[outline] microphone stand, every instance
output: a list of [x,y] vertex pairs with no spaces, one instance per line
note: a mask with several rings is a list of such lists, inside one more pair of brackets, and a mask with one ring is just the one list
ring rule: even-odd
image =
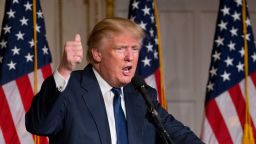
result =
[[142,85],[140,90],[142,91],[143,95],[144,98],[150,114],[157,129],[158,133],[159,133],[161,138],[164,143],[165,144],[175,144],[173,140],[170,137],[170,136],[163,126],[160,120],[159,115],[154,106],[152,102],[149,97],[147,97],[148,94],[146,90],[144,85]]
[[159,115],[154,106],[146,89],[144,81],[139,77],[138,76],[134,76],[132,79],[132,83],[135,88],[140,92],[144,99],[147,106],[148,112],[149,112],[155,126],[164,144],[174,144],[173,140],[171,138],[168,133],[163,126],[160,120]]
[[166,144],[174,144],[173,140],[170,137],[170,136],[163,126],[160,120],[158,113],[154,108],[150,107],[148,107],[148,109],[150,113],[156,127],[159,134],[161,138],[163,143]]

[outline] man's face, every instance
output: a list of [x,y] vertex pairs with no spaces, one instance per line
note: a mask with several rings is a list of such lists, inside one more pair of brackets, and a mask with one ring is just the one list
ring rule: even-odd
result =
[[110,38],[106,38],[102,40],[102,47],[98,49],[94,49],[93,51],[94,59],[96,59],[97,63],[95,66],[100,75],[112,86],[115,87],[120,87],[130,83],[131,80],[135,73],[139,55],[140,45],[140,40],[129,33],[127,32],[128,33],[117,34],[119,35],[114,35]]

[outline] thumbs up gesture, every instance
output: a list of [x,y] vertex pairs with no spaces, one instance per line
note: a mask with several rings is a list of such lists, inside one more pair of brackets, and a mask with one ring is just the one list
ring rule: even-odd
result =
[[79,34],[76,34],[74,39],[70,41],[67,41],[64,46],[64,50],[60,64],[57,70],[64,78],[67,78],[70,74],[75,68],[77,64],[81,63],[83,58],[83,49],[81,41],[81,38]]

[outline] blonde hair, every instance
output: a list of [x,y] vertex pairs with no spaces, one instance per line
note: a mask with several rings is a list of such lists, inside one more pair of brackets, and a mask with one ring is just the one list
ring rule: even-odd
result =
[[123,18],[113,17],[115,18],[106,18],[101,21],[95,25],[90,35],[89,36],[87,43],[88,48],[87,51],[87,59],[89,62],[93,62],[94,61],[92,56],[91,49],[100,47],[101,41],[102,39],[110,36],[113,34],[120,34],[124,32],[129,32],[136,37],[141,40],[140,46],[145,35],[143,29],[131,20]]

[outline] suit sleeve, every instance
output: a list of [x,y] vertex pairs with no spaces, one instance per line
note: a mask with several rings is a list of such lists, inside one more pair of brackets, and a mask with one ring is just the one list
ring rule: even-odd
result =
[[173,141],[178,144],[180,143],[185,144],[202,144],[203,142],[191,131],[189,127],[184,126],[182,123],[177,120],[170,114],[164,109],[161,106],[157,99],[157,93],[155,90],[151,89],[150,91],[152,91],[149,93],[153,94],[153,102],[159,114],[161,123],[162,123],[165,129],[166,129],[170,136]]
[[29,110],[26,114],[25,117],[25,121],[26,129],[30,132],[34,134],[47,136],[58,133],[58,132],[62,127],[64,114],[65,112],[65,100],[61,94],[56,87],[56,85],[53,76],[49,76],[43,83],[41,89],[37,95],[33,98],[31,106]]

